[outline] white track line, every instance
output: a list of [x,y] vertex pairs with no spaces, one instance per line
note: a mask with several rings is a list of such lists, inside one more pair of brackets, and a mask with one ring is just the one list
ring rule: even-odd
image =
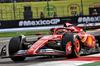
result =
[[45,62],[36,64],[26,65],[29,66],[76,66],[84,64],[92,63],[94,61],[53,61],[51,62]]

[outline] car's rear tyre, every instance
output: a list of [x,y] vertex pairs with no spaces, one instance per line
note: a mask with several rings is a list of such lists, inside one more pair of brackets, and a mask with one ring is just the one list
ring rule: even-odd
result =
[[[10,56],[14,55],[14,53],[15,53],[21,49],[22,49],[21,38],[20,36],[15,36],[17,37],[12,37],[9,43],[8,49],[9,53]],[[13,57],[9,57],[12,59],[10,60],[17,61],[22,61],[27,57],[20,56],[17,56]]]
[[[66,56],[69,58],[75,58],[80,57],[81,47],[81,43],[80,39],[78,35],[74,33],[69,33],[71,34],[65,34],[67,35],[63,36],[61,43],[62,46],[62,50],[66,52],[67,53],[68,53],[70,54]],[[69,50],[69,52],[66,51]]]

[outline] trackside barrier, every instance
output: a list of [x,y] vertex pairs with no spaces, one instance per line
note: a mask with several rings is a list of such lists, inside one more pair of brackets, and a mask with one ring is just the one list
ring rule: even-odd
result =
[[92,15],[94,16],[90,15],[88,16],[80,16],[66,17],[51,18],[39,19],[34,19],[20,20],[14,20],[4,21],[0,21],[0,32],[4,32],[15,31],[20,31],[35,30],[40,30],[49,29],[53,27],[59,27],[63,25],[61,24],[65,24],[63,23],[68,22],[75,25],[76,26],[83,27],[87,24],[86,23],[90,24],[88,25],[92,27],[97,27],[97,25],[99,29],[100,25],[100,16],[98,15],[94,15],[96,16]]
[[52,28],[62,27],[64,25],[56,25],[54,26],[47,26],[37,27],[33,28],[35,27],[31,27],[19,28],[14,28],[4,29],[0,29],[0,32],[10,32],[23,31],[30,31],[43,30],[48,30]]

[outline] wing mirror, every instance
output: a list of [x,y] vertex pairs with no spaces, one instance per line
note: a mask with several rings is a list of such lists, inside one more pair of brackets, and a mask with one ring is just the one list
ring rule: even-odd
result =
[[65,28],[68,30],[74,31],[75,30],[69,27]]
[[42,37],[39,35],[42,35],[42,33],[36,33],[35,35],[36,35],[39,37],[37,38],[38,40]]
[[69,29],[72,31],[74,31],[74,29]]

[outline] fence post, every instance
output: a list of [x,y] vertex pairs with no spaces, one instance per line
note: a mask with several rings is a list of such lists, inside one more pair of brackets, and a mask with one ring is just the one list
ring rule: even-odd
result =
[[68,9],[68,5],[66,9],[66,5],[65,7],[67,12],[66,14],[67,18],[69,16],[68,12],[69,13]]
[[[1,15],[1,8],[0,10],[0,17]],[[1,21],[1,16],[0,19]]]
[[19,19],[21,19],[20,7],[19,10]]
[[37,17],[38,19],[38,7],[36,7]]
[[12,12],[10,10],[10,19],[12,20],[13,19],[12,16]]
[[63,16],[64,18],[64,6],[62,6]]
[[81,6],[82,12],[84,15],[83,8],[83,1],[81,0]]
[[14,21],[16,19],[15,12],[15,5],[14,0],[13,1],[13,5],[14,17]]
[[1,18],[3,21],[2,14],[2,8],[1,11]]
[[7,9],[3,9],[6,10],[6,14],[5,12],[6,15],[6,18],[3,20],[8,20],[7,14]]

